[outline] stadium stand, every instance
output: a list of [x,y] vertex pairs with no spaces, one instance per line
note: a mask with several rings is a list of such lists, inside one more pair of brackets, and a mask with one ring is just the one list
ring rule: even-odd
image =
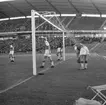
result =
[[[14,43],[15,47],[15,52],[28,52],[32,51],[32,46],[31,37],[28,38],[23,35],[24,36],[20,36],[13,40],[13,39],[0,40],[0,53],[8,53],[9,49],[9,46],[7,45],[11,45],[9,44]],[[86,44],[89,46],[89,44],[97,42],[100,42],[101,38],[97,38],[93,37],[95,38],[85,37],[80,37],[76,39],[80,41],[79,42]],[[61,44],[62,42],[62,37],[52,37],[50,38],[49,39],[50,44],[51,48],[52,49],[56,49],[60,42]],[[37,52],[42,52],[44,46],[44,42],[43,42],[42,38],[37,37],[36,40],[36,45],[37,43],[36,47],[37,46],[36,50],[37,48]],[[70,38],[66,37],[65,40],[65,46],[68,47],[70,46]]]
[[[83,18],[76,17],[76,18],[72,20],[72,21],[68,26],[67,28],[70,30],[70,29],[75,30],[95,30],[99,29],[101,25],[105,19],[104,18],[100,19],[101,18],[96,18],[96,19],[92,17],[92,18],[89,19],[88,17],[81,17]],[[29,19],[25,18],[27,19],[19,19],[15,20],[1,21],[0,24],[0,32],[11,32],[16,31],[14,32],[19,31],[30,31],[31,29],[31,21],[30,17]],[[72,18],[73,17],[61,17],[59,18],[63,25],[66,26],[68,23]],[[39,30],[43,30],[45,29],[45,25],[46,26],[46,31],[49,26],[50,29],[50,25],[47,23],[43,26],[39,28]],[[36,26],[37,26],[43,22],[43,20],[41,19],[36,19]],[[53,20],[54,19],[50,20],[53,21]],[[56,22],[55,24],[57,24]],[[48,27],[47,25],[48,24]]]

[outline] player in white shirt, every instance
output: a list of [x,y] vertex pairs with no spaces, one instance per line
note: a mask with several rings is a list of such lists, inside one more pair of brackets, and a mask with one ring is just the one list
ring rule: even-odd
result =
[[11,43],[10,48],[9,57],[11,62],[14,62],[14,47]]
[[57,57],[57,60],[62,60],[63,54],[63,52],[61,44],[60,44],[57,49],[57,55],[56,53]]
[[77,61],[80,65],[80,69],[84,69],[82,70],[87,69],[88,61],[89,49],[88,50],[87,46],[83,45],[85,44],[78,43],[74,45],[74,49],[76,52],[77,57]]
[[54,66],[54,63],[52,59],[50,46],[49,41],[48,43],[47,38],[45,38],[45,47],[44,60],[42,62],[41,68],[44,68],[46,59],[49,58],[51,64],[51,68],[55,67]]
[[80,50],[80,54],[79,52],[80,59],[81,69],[87,69],[88,63],[89,50],[87,46],[83,45],[82,46]]

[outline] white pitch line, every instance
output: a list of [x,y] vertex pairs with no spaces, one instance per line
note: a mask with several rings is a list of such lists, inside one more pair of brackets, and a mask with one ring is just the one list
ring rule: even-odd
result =
[[0,94],[8,91],[9,90],[10,90],[24,83],[34,77],[34,75],[20,82],[9,87],[5,89],[0,91]]
[[[28,81],[34,77],[36,77],[34,75],[26,79],[21,81],[22,82],[19,82],[20,80],[16,82],[16,84],[13,85],[5,89],[0,91],[0,94],[8,91],[24,83]],[[55,64],[55,66],[56,66],[72,58],[73,57],[68,58],[67,60],[63,61],[60,62]],[[47,68],[37,73],[43,73],[50,69],[50,67]],[[17,83],[17,82],[18,82],[19,83]]]
[[97,43],[95,46],[90,49],[90,51],[94,50],[99,44],[100,46],[100,43]]
[[[37,73],[43,73],[50,69],[50,67],[47,68]],[[55,66],[59,64],[61,63],[57,63],[56,65],[55,63]],[[61,62],[62,64],[62,61]]]
[[[49,67],[45,69],[37,73],[43,73],[51,68]],[[55,66],[56,66],[64,62],[65,61],[63,61],[56,63]],[[68,60],[68,59],[67,58],[67,60]]]
[[95,54],[98,56],[104,58],[104,60],[106,60],[106,56],[103,56],[97,53]]

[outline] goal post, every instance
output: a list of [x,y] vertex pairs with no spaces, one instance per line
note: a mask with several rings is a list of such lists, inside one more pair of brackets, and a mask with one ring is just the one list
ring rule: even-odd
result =
[[41,18],[46,21],[46,22],[50,24],[58,30],[63,33],[63,37],[62,35],[63,39],[63,59],[65,62],[65,37],[64,33],[65,35],[65,30],[59,27],[53,23],[48,19],[43,16],[45,15],[43,15],[38,12],[34,10],[31,10],[31,25],[32,39],[32,56],[33,70],[33,75],[37,75],[37,71],[36,58],[36,32],[37,32],[35,24],[35,20],[36,20],[35,16],[37,16]]
[[65,62],[65,32],[63,32],[63,59]]
[[31,24],[32,28],[31,26],[32,32],[32,58],[33,62],[32,60],[33,66],[33,75],[37,75],[37,71],[36,62],[36,41],[35,43],[36,39],[36,36],[35,38],[36,34],[35,27],[36,29],[35,24],[35,14],[34,10],[31,10]]

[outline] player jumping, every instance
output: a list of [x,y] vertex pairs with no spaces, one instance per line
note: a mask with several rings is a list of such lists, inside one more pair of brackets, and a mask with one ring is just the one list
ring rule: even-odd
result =
[[10,48],[9,57],[11,62],[14,62],[14,47],[11,43]]
[[54,63],[52,59],[50,46],[49,41],[48,43],[47,38],[45,38],[45,47],[44,60],[42,62],[41,68],[44,68],[46,59],[49,58],[51,64],[51,68],[55,67],[54,66]]

